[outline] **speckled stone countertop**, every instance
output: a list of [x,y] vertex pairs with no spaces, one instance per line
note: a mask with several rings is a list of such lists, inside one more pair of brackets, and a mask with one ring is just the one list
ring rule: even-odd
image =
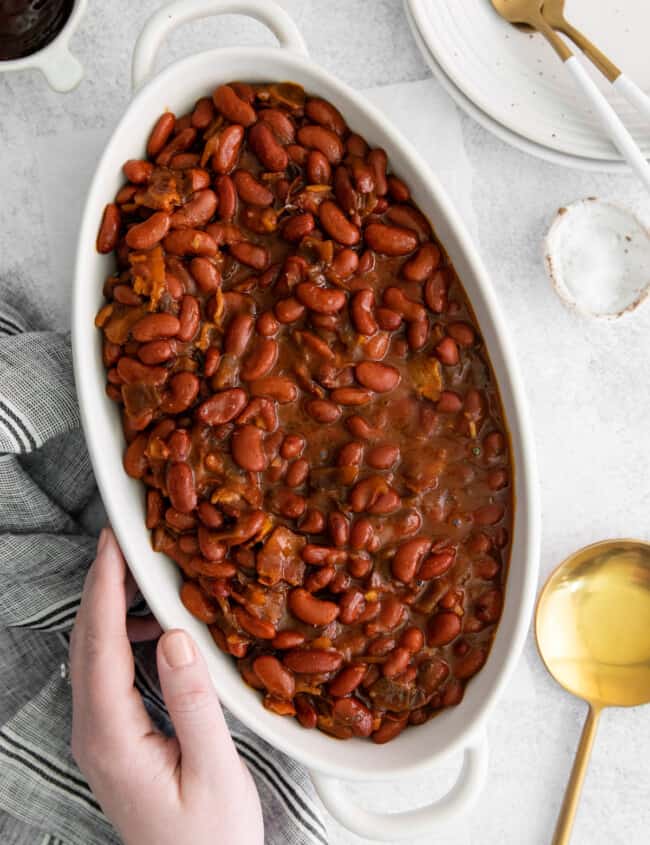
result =
[[[574,548],[612,535],[650,538],[650,386],[650,304],[641,307],[635,316],[613,323],[586,321],[565,310],[550,288],[542,266],[542,239],[558,206],[593,194],[633,207],[648,224],[650,202],[632,176],[585,173],[547,164],[505,145],[446,102],[458,134],[457,169],[446,163],[439,175],[465,215],[490,272],[517,349],[532,414],[540,471],[543,517],[541,577]],[[87,72],[78,90],[64,96],[50,91],[37,71],[0,75],[0,293],[26,310],[41,327],[65,328],[69,322],[69,291],[76,216],[56,213],[78,199],[78,182],[86,184],[102,143],[128,103],[131,50],[140,28],[159,2],[114,0],[110,3],[92,3],[71,45]],[[490,759],[487,785],[470,814],[413,843],[443,845],[544,845],[549,842],[585,711],[584,706],[563,693],[544,671],[530,635],[519,665],[488,724]],[[286,0],[282,3],[302,31],[313,59],[357,89],[431,78],[407,27],[400,0]],[[639,845],[650,841],[650,709],[605,711],[572,840],[577,845]],[[162,63],[214,45],[271,44],[271,36],[257,22],[229,17],[190,24],[175,32],[162,51]],[[395,784],[350,787],[352,793],[369,806],[395,811],[444,793],[460,767],[454,757],[426,775]],[[331,820],[332,845],[362,843]],[[428,159],[436,168],[436,136],[432,133]],[[427,92],[446,100],[446,95],[430,82]]]

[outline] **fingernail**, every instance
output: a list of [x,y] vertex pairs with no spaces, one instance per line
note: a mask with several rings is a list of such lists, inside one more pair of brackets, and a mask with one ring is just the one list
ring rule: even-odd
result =
[[194,648],[190,639],[186,633],[182,631],[174,631],[169,633],[163,638],[162,647],[164,656],[169,666],[174,669],[184,667],[190,665],[194,660]]

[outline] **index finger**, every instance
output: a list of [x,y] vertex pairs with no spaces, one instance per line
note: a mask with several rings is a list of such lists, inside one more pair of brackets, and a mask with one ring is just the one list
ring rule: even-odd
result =
[[112,741],[144,735],[153,729],[140,696],[134,688],[134,663],[126,625],[127,597],[127,567],[112,530],[105,528],[100,536],[96,557],[87,576],[71,642],[70,669],[75,717],[92,726],[93,733]]

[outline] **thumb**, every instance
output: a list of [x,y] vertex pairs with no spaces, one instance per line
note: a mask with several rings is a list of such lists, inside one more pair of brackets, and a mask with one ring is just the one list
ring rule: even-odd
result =
[[204,660],[192,638],[185,631],[176,629],[168,631],[160,638],[157,649],[157,661],[162,693],[180,745],[182,778],[233,777],[233,763],[237,772],[241,768],[236,750],[226,724],[222,710]]

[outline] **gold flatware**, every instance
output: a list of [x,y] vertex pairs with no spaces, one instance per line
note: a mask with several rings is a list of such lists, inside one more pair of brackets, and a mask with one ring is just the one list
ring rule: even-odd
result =
[[611,706],[633,706],[650,702],[650,543],[634,540],[608,540],[583,548],[566,559],[550,576],[539,597],[535,621],[538,649],[548,670],[560,685],[590,705],[554,835],[553,845],[567,845],[570,835],[599,719],[603,708]]
[[567,36],[592,62],[609,81],[614,89],[627,99],[630,104],[650,119],[650,97],[628,77],[597,47],[580,31],[567,20],[564,14],[565,0],[544,0],[542,11],[543,17],[551,27]]
[[567,44],[556,32],[541,13],[545,0],[491,0],[492,5],[499,15],[513,25],[527,24],[546,38],[573,77],[574,81],[600,121],[603,128],[621,154],[635,170],[645,185],[650,191],[650,167],[638,146],[608,101],[577,59]]

